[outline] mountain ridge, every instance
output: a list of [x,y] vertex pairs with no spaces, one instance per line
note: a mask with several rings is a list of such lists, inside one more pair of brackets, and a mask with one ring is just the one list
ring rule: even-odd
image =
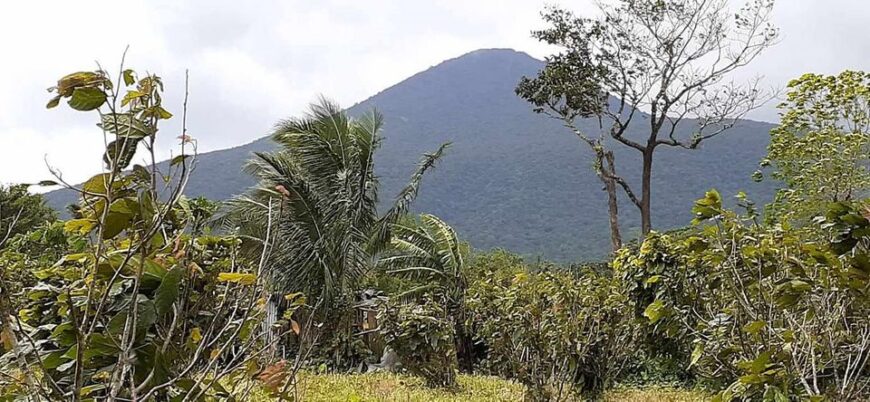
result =
[[[589,151],[556,121],[534,113],[531,107],[512,92],[522,75],[532,76],[543,66],[543,62],[514,49],[480,49],[434,65],[348,108],[352,116],[375,107],[385,115],[384,140],[376,158],[376,172],[382,180],[382,200],[391,199],[413,170],[422,153],[436,149],[442,142],[453,142],[452,148],[424,183],[414,211],[436,214],[455,227],[475,248],[503,247],[527,255],[563,261],[600,258],[607,254],[609,243],[605,195],[592,169]],[[724,196],[744,190],[762,203],[773,195],[773,183],[754,184],[750,177],[765,152],[771,123],[743,120],[728,133],[705,142],[698,151],[659,148],[653,170],[653,225],[662,229],[684,226],[691,220],[690,205],[708,189],[717,186]],[[274,148],[268,136],[239,146],[200,154],[186,194],[224,200],[253,184],[253,180],[241,171],[241,167],[254,151],[267,151]],[[617,170],[631,183],[638,183],[639,154],[616,145]],[[621,196],[622,227],[627,238],[639,234],[636,210]],[[48,194],[49,204],[58,209],[75,199],[71,193],[54,192]],[[579,122],[583,129],[596,130],[593,120]]]

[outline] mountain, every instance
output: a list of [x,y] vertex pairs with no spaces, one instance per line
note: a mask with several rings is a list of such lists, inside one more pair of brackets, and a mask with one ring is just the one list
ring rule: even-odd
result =
[[[422,153],[436,149],[442,142],[454,143],[438,167],[426,178],[415,209],[441,216],[477,249],[503,247],[522,254],[563,261],[602,258],[610,249],[605,193],[591,168],[590,151],[557,121],[534,113],[529,105],[513,93],[519,78],[536,74],[544,63],[524,53],[506,49],[484,49],[446,61],[413,76],[348,109],[354,115],[375,107],[385,114],[384,142],[376,157],[376,165],[383,187],[381,198],[390,199],[406,181]],[[710,188],[716,188],[726,197],[742,190],[761,203],[770,200],[774,190],[772,183],[755,184],[750,176],[765,153],[772,124],[743,120],[727,133],[703,143],[699,150],[691,151],[659,147],[653,169],[653,225],[660,230],[688,225],[692,203]],[[266,138],[239,147],[201,154],[186,194],[223,200],[242,191],[254,182],[239,169],[252,152],[273,149],[273,144]],[[616,148],[617,169],[632,183],[638,182],[640,153],[622,146]],[[639,234],[639,220],[635,209],[626,202],[621,208],[625,239]],[[58,209],[75,200],[71,194],[60,191],[47,194],[50,204]],[[598,122],[582,121],[584,129],[595,130]],[[645,114],[637,124],[649,124]]]

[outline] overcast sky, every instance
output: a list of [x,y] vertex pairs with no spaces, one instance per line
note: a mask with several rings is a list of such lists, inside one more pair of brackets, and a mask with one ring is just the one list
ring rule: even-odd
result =
[[[154,72],[164,77],[167,88],[165,107],[180,115],[184,70],[190,69],[189,130],[204,151],[236,146],[266,135],[276,119],[297,115],[320,93],[349,106],[439,62],[479,48],[515,48],[542,59],[551,50],[528,37],[531,29],[540,27],[539,13],[545,4],[562,4],[584,15],[593,11],[589,0],[451,0],[429,1],[388,0],[196,1],[31,1],[6,2],[0,16],[0,183],[33,182],[49,178],[45,160],[63,171],[65,179],[76,182],[99,172],[103,141],[92,114],[71,111],[68,106],[46,111],[47,89],[68,72],[95,69],[95,60],[114,72],[126,45],[130,46],[126,65],[137,70]],[[782,41],[741,73],[741,78],[763,75],[765,84],[776,88],[805,72],[834,74],[844,69],[870,70],[870,2],[863,0],[779,0],[775,10],[775,22],[782,30]],[[161,128],[160,156],[167,157],[179,130],[179,119],[173,119]],[[758,120],[777,121],[777,113],[772,106],[750,116]]]

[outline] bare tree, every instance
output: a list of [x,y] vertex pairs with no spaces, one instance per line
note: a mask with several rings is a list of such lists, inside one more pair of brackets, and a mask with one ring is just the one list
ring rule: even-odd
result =
[[[614,4],[599,3],[601,18],[580,18],[565,9],[549,8],[542,16],[551,27],[532,33],[538,39],[563,50],[546,59],[547,64],[536,78],[522,78],[516,93],[534,105],[537,112],[559,119],[590,147],[595,156],[595,168],[609,196],[612,243],[614,250],[620,246],[616,188],[620,188],[640,213],[644,236],[651,230],[651,182],[654,152],[660,146],[696,149],[704,141],[726,132],[741,118],[770,99],[771,94],[759,89],[758,80],[742,85],[727,81],[731,73],[747,65],[777,40],[778,30],[769,23],[774,0],[752,0],[735,13],[729,8],[727,0],[619,0]],[[639,194],[617,171],[610,145],[619,144],[638,151],[642,159],[641,186]],[[590,133],[579,128],[577,118],[597,117],[601,131]],[[678,128],[682,125],[689,126],[694,134],[680,138]],[[641,127],[641,113],[648,113],[648,127]]]

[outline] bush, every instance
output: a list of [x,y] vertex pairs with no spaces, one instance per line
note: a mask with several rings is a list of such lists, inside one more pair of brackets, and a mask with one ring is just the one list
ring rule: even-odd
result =
[[628,300],[611,277],[588,272],[578,277],[563,273],[532,273],[520,272],[510,276],[507,270],[501,270],[474,284],[471,291],[469,305],[478,328],[477,337],[489,348],[485,366],[494,373],[517,380],[526,386],[528,397],[534,400],[558,400],[570,395],[582,393],[585,397],[596,397],[614,380],[624,366],[633,348],[629,311],[624,308]]
[[637,252],[623,251],[613,263],[629,284],[644,284],[635,288],[635,299],[648,321],[652,335],[681,338],[691,343],[691,351],[684,364],[703,377],[720,380],[718,400],[747,399],[830,398],[834,400],[853,400],[866,397],[870,383],[867,366],[870,337],[870,300],[867,296],[870,261],[867,246],[870,239],[870,223],[857,205],[836,204],[826,216],[815,220],[823,224],[816,227],[794,228],[784,224],[767,226],[758,224],[750,203],[744,216],[722,208],[718,193],[711,192],[696,204],[697,222],[710,222],[694,235],[683,238],[664,236],[650,236]]
[[[695,379],[687,363],[693,347],[689,329],[693,327],[695,320],[690,308],[676,309],[672,306],[695,306],[698,296],[692,292],[694,281],[700,281],[703,285],[708,279],[704,272],[688,268],[684,263],[685,253],[675,251],[675,245],[686,240],[687,235],[683,233],[673,233],[661,234],[652,231],[640,246],[626,247],[618,251],[611,264],[614,273],[620,280],[630,302],[628,307],[633,311],[633,320],[638,346],[638,352],[623,382],[646,384],[660,383],[669,384],[679,383],[685,385]],[[673,310],[655,309],[660,304],[652,304],[657,300]],[[650,318],[651,313],[655,319]]]
[[0,392],[7,400],[197,400],[245,394],[244,390],[225,389],[220,381],[248,379],[270,360],[263,352],[271,349],[262,327],[264,286],[255,261],[240,260],[238,237],[202,235],[213,208],[207,202],[187,200],[182,194],[194,158],[184,147],[195,147],[190,138],[182,134],[182,153],[173,160],[168,173],[139,165],[129,166],[140,144],[153,156],[158,123],[173,116],[161,106],[163,83],[155,74],[142,77],[123,67],[115,82],[105,71],[72,73],[60,79],[48,107],[54,107],[67,97],[71,108],[95,113],[107,144],[103,159],[107,169],[86,181],[77,191],[81,197],[75,219],[12,239],[0,255],[3,271],[0,275],[0,335],[5,352],[0,359]]
[[435,387],[452,387],[456,385],[457,360],[454,342],[454,329],[441,303],[426,297],[422,304],[386,303],[379,314],[380,330],[385,339],[386,345],[396,351],[404,368],[412,373],[425,379],[428,385]]

